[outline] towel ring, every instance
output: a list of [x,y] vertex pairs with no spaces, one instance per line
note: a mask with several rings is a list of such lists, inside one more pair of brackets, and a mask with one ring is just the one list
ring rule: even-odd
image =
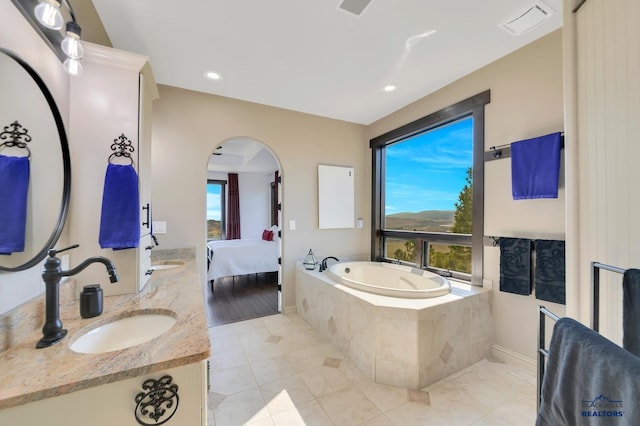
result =
[[17,120],[7,126],[5,126],[3,132],[0,133],[0,140],[8,140],[0,144],[0,150],[3,147],[15,147],[27,150],[27,157],[29,160],[31,156],[31,152],[27,145],[33,138],[28,134],[28,130],[20,125],[20,124]]
[[129,159],[131,165],[135,164],[134,163],[131,153],[135,152],[132,142],[123,134],[115,139],[111,146],[111,150],[114,151],[108,158],[108,162],[111,164],[117,164],[112,161],[113,159],[123,157]]

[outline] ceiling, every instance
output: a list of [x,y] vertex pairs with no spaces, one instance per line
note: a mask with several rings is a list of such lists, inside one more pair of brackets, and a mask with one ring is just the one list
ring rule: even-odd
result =
[[237,137],[228,140],[218,146],[211,156],[208,163],[208,171],[214,172],[235,173],[271,173],[280,169],[277,161],[269,149],[261,143],[251,138],[245,137]]
[[[343,0],[180,0],[92,0],[114,48],[148,55],[158,83],[363,124],[369,124],[562,26],[562,0],[543,0],[554,12],[542,23],[521,35],[513,36],[498,25],[520,14],[540,0],[372,0],[359,16],[339,8]],[[224,77],[214,82],[203,77],[206,71],[215,71]],[[392,83],[397,89],[387,94],[382,88]]]

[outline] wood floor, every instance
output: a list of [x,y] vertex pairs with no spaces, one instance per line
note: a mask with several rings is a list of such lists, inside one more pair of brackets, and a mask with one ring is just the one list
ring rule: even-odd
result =
[[207,290],[207,312],[209,327],[275,314],[278,310],[277,272],[246,275],[242,276],[220,278],[215,280],[213,293],[209,282]]

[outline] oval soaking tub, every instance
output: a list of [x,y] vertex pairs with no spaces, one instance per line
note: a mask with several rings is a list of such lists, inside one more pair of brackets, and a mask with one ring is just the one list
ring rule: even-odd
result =
[[445,295],[450,292],[451,284],[447,279],[431,272],[402,265],[380,262],[373,262],[362,261],[358,262],[347,262],[335,264],[328,269],[328,275],[336,282],[358,290],[380,295],[403,298],[431,298]]

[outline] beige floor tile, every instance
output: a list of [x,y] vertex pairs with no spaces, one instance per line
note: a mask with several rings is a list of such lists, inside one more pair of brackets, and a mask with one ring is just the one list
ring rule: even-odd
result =
[[364,423],[365,426],[394,426],[394,424],[384,415],[380,415]]
[[280,343],[265,342],[266,336],[262,340],[247,344],[243,344],[243,347],[247,360],[251,363],[277,357],[284,355],[284,351],[279,347]]
[[260,386],[260,390],[271,414],[272,415],[288,410],[292,409],[303,404],[314,400],[314,396],[303,381],[298,375],[294,375],[285,379],[276,381],[262,386]]
[[324,411],[318,402],[314,400],[310,402],[301,404],[295,408],[280,412],[272,416],[275,426],[334,426],[334,424]]
[[[375,426],[470,425],[532,425],[535,421],[536,410],[535,391],[535,375],[528,370],[512,365],[484,360],[423,389],[428,392],[428,404],[411,402],[406,389],[376,384],[297,315],[277,315],[215,327],[209,330],[212,344],[211,367],[210,373],[212,389],[208,396],[209,426],[224,426],[247,425],[257,426],[292,425],[346,426],[357,425]],[[323,366],[329,358],[333,367]]]
[[265,403],[260,392],[256,387],[245,391],[240,392],[228,397],[219,405],[215,411],[215,424],[218,426],[230,426],[243,425],[249,422],[271,417],[265,405]]
[[211,391],[228,396],[253,388],[258,388],[252,371],[249,365],[242,366],[217,373],[211,373],[210,377]]
[[319,400],[320,404],[331,420],[337,425],[360,425],[372,419],[381,413],[369,399],[359,389],[352,385],[321,397]]
[[344,388],[349,387],[351,383],[342,372],[337,369],[328,367],[322,366],[300,373],[300,376],[315,397],[318,398]]
[[242,347],[240,345],[236,348],[224,351],[213,354],[209,359],[211,373],[216,373],[249,364],[244,354]]
[[283,356],[277,357],[259,361],[252,362],[250,366],[254,374],[256,382],[259,386],[262,385],[289,377],[296,373],[287,359]]
[[377,384],[368,378],[367,380],[356,384],[356,386],[368,399],[372,401],[381,412],[385,412],[391,409],[408,402],[407,391],[406,389],[385,385]]

